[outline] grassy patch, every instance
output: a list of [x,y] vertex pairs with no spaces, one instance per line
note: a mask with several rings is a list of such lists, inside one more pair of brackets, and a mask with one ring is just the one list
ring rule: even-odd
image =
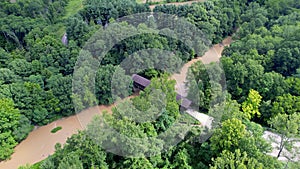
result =
[[42,164],[44,160],[41,161],[36,163],[32,165],[28,164],[24,165],[18,167],[18,169],[40,169],[41,162]]
[[57,127],[53,128],[51,131],[51,133],[55,133],[63,128],[60,126]]
[[65,19],[75,14],[81,9],[83,8],[82,1],[84,0],[70,0],[67,6],[66,7],[66,14],[63,18]]
[[53,37],[57,39],[61,39],[63,35],[66,31],[65,25],[63,23],[60,23],[56,24],[50,25],[44,28],[45,33],[46,32],[50,32],[48,33],[53,36]]
[[40,165],[45,161],[43,160],[41,161],[36,163],[31,166],[31,169],[40,169]]
[[136,0],[136,2],[142,4],[140,3],[144,3],[144,0]]
[[57,34],[60,39],[64,34],[66,31],[65,29],[67,29],[63,26],[58,29],[56,34]]

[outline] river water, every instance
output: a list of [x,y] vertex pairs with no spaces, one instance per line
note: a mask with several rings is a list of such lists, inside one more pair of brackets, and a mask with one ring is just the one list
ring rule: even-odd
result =
[[[56,143],[64,144],[68,138],[73,134],[77,133],[78,130],[82,130],[87,123],[91,120],[93,116],[100,113],[105,110],[111,113],[111,109],[114,105],[107,106],[101,105],[87,109],[76,115],[61,119],[55,121],[47,125],[37,128],[29,134],[27,138],[15,147],[15,152],[12,156],[10,160],[0,162],[0,169],[17,169],[19,165],[24,165],[28,163],[33,164],[47,158],[47,156],[53,154],[55,150],[54,147]],[[183,66],[179,74],[174,74],[171,78],[176,80],[176,87],[177,92],[182,93],[183,86],[187,71],[190,66],[197,61],[201,61],[206,64],[214,61],[218,61],[224,48],[224,46],[228,46],[232,41],[231,36],[223,40],[223,45],[216,44],[208,50],[202,57],[196,58],[190,61]],[[57,126],[61,126],[63,128],[54,134],[50,132],[50,131]]]

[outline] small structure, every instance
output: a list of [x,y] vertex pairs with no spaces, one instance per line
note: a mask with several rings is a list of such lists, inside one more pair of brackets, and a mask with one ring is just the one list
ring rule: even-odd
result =
[[65,33],[62,38],[62,40],[61,40],[64,45],[67,45],[68,43],[67,34]]
[[[149,84],[150,86],[151,81],[139,75],[135,74],[132,75],[132,76],[134,91],[139,90],[144,90]],[[176,98],[176,100],[180,103],[180,107],[184,109],[185,110],[187,110],[190,106],[192,103],[193,102],[189,100],[181,95],[177,93]]]
[[151,81],[139,75],[135,74],[132,75],[133,85],[135,89],[144,90],[149,84],[150,86]]
[[180,102],[180,107],[185,109],[186,110],[189,108],[192,103],[193,102],[184,97],[179,94],[176,95],[176,100]]

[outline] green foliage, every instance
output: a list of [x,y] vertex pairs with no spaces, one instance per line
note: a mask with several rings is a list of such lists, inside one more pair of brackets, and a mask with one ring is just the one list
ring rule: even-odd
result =
[[83,169],[83,167],[82,163],[79,159],[79,157],[76,153],[72,152],[72,153],[66,155],[68,156],[65,156],[59,164],[58,169],[67,169],[65,168],[72,169]]
[[58,110],[56,108],[58,101],[53,95],[52,91],[44,91],[38,84],[27,82],[23,84],[19,83],[15,83],[11,85],[11,92],[13,96],[16,106],[20,111],[23,114],[31,121],[35,124],[44,124],[48,122],[47,120],[51,120],[46,118],[46,117],[50,117],[54,115]]
[[285,114],[279,114],[270,120],[269,123],[271,126],[275,131],[275,132],[280,134],[280,139],[279,148],[278,146],[279,151],[277,157],[277,159],[281,155],[283,148],[288,148],[286,149],[290,151],[295,147],[292,145],[296,143],[292,139],[299,136],[300,122],[300,114],[298,113],[294,113],[289,115]]
[[260,79],[264,72],[264,68],[259,64],[258,64],[256,60],[248,59],[245,58],[247,57],[241,57],[244,58],[237,61],[233,61],[236,59],[241,56],[236,54],[229,58],[226,57],[221,59],[221,61],[223,65],[226,77],[228,88],[228,90],[232,95],[234,99],[240,98],[239,99],[244,101],[245,97],[248,93],[250,89],[256,89],[259,83],[259,79]]
[[55,133],[63,128],[60,126],[57,127],[53,128],[51,131],[51,133]]
[[65,9],[66,11],[66,13],[63,18],[67,18],[71,16],[76,14],[77,12],[83,8],[82,2],[84,1],[80,0],[69,0],[69,1]]
[[238,149],[233,152],[233,153],[229,151],[224,150],[218,158],[214,159],[213,160],[214,165],[211,166],[210,169],[217,169],[221,168],[228,169],[263,169],[264,167],[264,165],[263,164],[258,162],[259,161],[253,158],[249,157],[248,157],[246,152],[242,152]]
[[119,98],[123,99],[131,95],[132,93],[132,86],[133,88],[132,82],[132,78],[129,76],[125,74],[125,70],[120,67],[116,67],[115,71],[111,80],[111,87],[112,93],[111,93],[114,100],[115,101]]
[[187,98],[194,102],[192,103],[194,104],[200,108],[200,110],[205,110],[205,111],[209,110],[210,106],[212,106],[217,103],[222,101],[222,94],[223,96],[221,83],[222,77],[222,70],[218,64],[216,63],[211,63],[207,65],[204,65],[201,61],[194,63],[189,69],[187,77],[187,81],[186,86],[188,89],[188,94]]
[[211,145],[213,150],[217,152],[222,152],[222,150],[226,150],[231,151],[240,146],[240,140],[245,137],[246,133],[247,133],[246,128],[246,126],[239,120],[234,118],[224,121],[222,124],[222,128],[216,130],[215,134],[211,137]]
[[0,68],[4,68],[8,66],[7,65],[12,59],[12,58],[11,54],[7,52],[2,48],[0,48]]
[[29,164],[24,165],[17,168],[19,169],[33,169],[31,165]]
[[61,148],[61,145],[57,144],[56,147],[56,151],[55,155],[49,157],[45,160],[44,160],[40,166],[41,169],[57,168],[57,167],[61,168],[72,167],[75,169],[80,168],[89,168],[91,167],[107,169],[108,167],[105,161],[106,157],[106,154],[97,143],[92,140],[91,140],[89,136],[87,136],[85,132],[79,132],[78,134],[74,135],[70,138],[68,138],[67,142],[64,146],[64,148]]
[[290,77],[286,79],[286,82],[288,86],[289,92],[290,94],[296,96],[300,96],[300,78],[299,78]]
[[88,27],[85,22],[80,19],[79,19],[75,17],[71,17],[67,19],[66,30],[67,36],[69,40],[73,40],[77,41],[77,45],[82,46],[84,45],[84,42],[86,42],[88,37],[87,36],[88,32],[90,31]]
[[273,117],[279,114],[286,114],[290,115],[296,113],[296,112],[300,112],[300,98],[299,96],[295,96],[288,94],[286,94],[282,96],[278,96],[274,102],[273,102],[271,110],[270,110],[272,114],[271,117]]
[[84,7],[82,11],[83,16],[85,19],[86,17],[89,22],[93,22],[96,24],[99,19],[100,19],[103,26],[112,18],[118,19],[117,18],[129,15],[140,12],[150,12],[150,9],[144,4],[139,4],[134,0],[110,0],[112,1],[102,0],[97,1],[91,0],[87,0],[83,2]]
[[186,169],[192,169],[192,168],[189,164],[191,160],[188,153],[186,149],[183,149],[179,151],[175,156],[174,163],[172,165],[173,168]]
[[33,125],[31,125],[30,121],[26,116],[22,115],[20,115],[19,126],[14,129],[13,134],[15,138],[15,140],[19,142],[26,138],[27,137],[29,132],[33,130]]
[[233,28],[237,27],[237,26],[240,21],[240,17],[246,6],[246,1],[238,1],[230,0],[225,3],[222,1],[214,1],[194,3],[194,4],[190,6],[186,5],[181,6],[169,5],[159,5],[154,8],[154,12],[162,12],[170,14],[174,14],[179,16],[188,18],[189,21],[197,26],[201,30],[205,33],[207,39],[211,40],[214,43],[218,43],[225,37],[233,33]]
[[240,111],[240,104],[238,104],[236,100],[230,100],[230,99],[223,102],[222,102],[218,105],[213,106],[209,111],[208,114],[216,119],[220,120],[220,122],[222,122],[229,119],[235,118],[241,120],[245,119],[244,118],[244,114]]
[[242,109],[245,114],[246,118],[250,120],[253,116],[257,115],[259,117],[260,115],[259,108],[262,97],[260,96],[258,92],[252,89],[249,92],[249,93],[248,97],[246,101],[242,103]]
[[130,158],[125,160],[120,164],[120,168],[133,169],[141,168],[154,169],[154,168],[151,163],[150,163],[148,159],[144,158],[137,159],[135,158]]
[[17,127],[19,123],[20,115],[20,114],[19,110],[14,107],[14,102],[10,99],[0,99],[0,119],[1,123],[0,130],[0,141],[1,139],[0,146],[0,160],[4,160],[10,157],[10,156],[14,151],[13,147],[14,148],[17,144],[16,140],[14,139],[13,132]]
[[4,16],[1,16],[0,22],[2,34],[0,36],[0,41],[3,42],[0,46],[10,51],[16,48],[21,48],[26,47],[26,42],[25,44],[24,38],[32,29],[37,28],[43,28],[47,24],[52,24],[58,21],[58,20],[64,13],[64,7],[66,6],[67,0],[55,0],[51,1],[35,0],[30,1],[24,0],[19,0],[15,3],[11,3],[4,1],[0,3],[2,11],[1,14]]
[[[299,107],[299,43],[299,7],[298,0],[262,0],[256,1],[214,0],[182,6],[164,5],[155,7],[154,12],[162,12],[186,18],[206,35],[205,40],[219,43],[225,37],[237,31],[233,37],[236,41],[224,50],[221,62],[225,72],[228,92],[233,96],[223,103],[223,87],[219,83],[224,81],[222,69],[216,64],[203,65],[199,62],[192,65],[188,73],[188,97],[193,100],[194,106],[217,116],[223,114],[220,118],[222,124],[209,141],[201,144],[197,135],[200,131],[197,127],[185,136],[175,135],[183,139],[179,145],[172,147],[166,152],[150,157],[134,158],[117,156],[104,151],[88,134],[97,134],[113,149],[121,144],[128,153],[141,155],[147,151],[154,154],[164,148],[161,142],[154,142],[153,138],[167,131],[175,134],[184,129],[171,127],[178,118],[186,118],[180,113],[174,89],[175,81],[169,81],[162,70],[153,69],[155,64],[169,65],[169,73],[176,72],[183,63],[197,56],[203,55],[208,48],[209,42],[205,42],[199,36],[194,45],[191,39],[176,37],[161,36],[157,33],[176,34],[180,31],[183,36],[192,34],[183,27],[175,33],[168,29],[158,32],[159,23],[151,20],[136,27],[125,23],[113,23],[116,18],[143,12],[151,12],[148,4],[139,4],[132,0],[70,0],[54,0],[50,1],[36,0],[19,0],[15,3],[10,3],[6,0],[0,2],[1,9],[0,14],[0,122],[0,160],[7,159],[13,151],[13,147],[27,136],[33,125],[41,125],[97,104],[111,104],[116,98],[111,92],[122,98],[131,94],[130,78],[124,74],[139,73],[153,78],[150,86],[137,97],[113,109],[113,116],[105,116],[106,122],[124,135],[119,139],[114,135],[98,133],[91,129],[72,136],[62,148],[57,144],[55,154],[41,163],[40,168],[180,168],[208,168],[213,162],[215,168],[239,168],[258,168],[262,165],[266,168],[282,168],[282,164],[275,159],[263,154],[269,150],[269,146],[262,138],[262,126],[246,119],[252,119],[257,122],[271,125],[282,137],[283,142],[297,134]],[[80,48],[96,30],[100,30],[88,42],[96,43],[90,53],[82,50],[80,64],[87,64],[76,71],[78,76],[72,76]],[[111,43],[119,40],[102,60],[100,69],[95,66],[106,43]],[[134,64],[139,65],[134,70],[122,69],[118,66],[124,59],[135,60]],[[180,59],[173,59],[158,52],[154,54],[145,51],[150,48],[171,51]],[[115,31],[124,36],[136,31],[140,34],[126,39],[115,39]],[[65,47],[61,42],[61,35],[66,31],[69,42]],[[142,141],[129,140],[125,137],[147,138]],[[149,66],[146,71],[139,67],[140,62]],[[91,127],[100,127],[96,118]],[[193,44],[196,48],[192,51],[186,44]],[[293,144],[287,143],[280,146],[289,148]],[[184,119],[187,124],[194,124],[192,120]],[[96,70],[96,78],[88,74]],[[108,42],[99,41],[104,36]],[[79,83],[72,86],[72,79]],[[138,150],[134,149],[132,145],[137,145]],[[92,86],[94,78],[97,85]],[[110,29],[105,29],[109,23]],[[138,115],[140,121],[135,121]]]
[[101,66],[98,70],[96,76],[96,81],[95,79],[96,86],[95,91],[97,99],[99,104],[111,104],[113,103],[113,99],[111,95],[112,94],[111,89],[111,84],[113,76],[114,70],[115,72],[115,67],[111,65],[104,65],[106,66]]

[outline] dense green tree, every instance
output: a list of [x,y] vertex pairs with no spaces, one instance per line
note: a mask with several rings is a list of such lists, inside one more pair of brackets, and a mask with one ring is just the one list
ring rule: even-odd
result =
[[8,68],[13,71],[16,75],[18,75],[22,77],[28,77],[31,73],[32,75],[32,65],[29,61],[28,63],[25,59],[17,59],[13,60],[13,61],[9,63]]
[[0,99],[0,119],[1,123],[0,130],[0,141],[1,139],[0,146],[1,144],[0,153],[0,160],[4,160],[10,157],[10,156],[14,151],[13,147],[14,148],[17,144],[17,143],[13,135],[13,131],[17,128],[19,124],[20,114],[19,110],[15,108],[13,101],[10,99]]
[[190,169],[192,168],[189,164],[191,160],[189,155],[186,149],[183,149],[179,151],[175,156],[173,164],[171,166],[172,168],[185,169]]
[[221,82],[223,73],[221,69],[217,63],[212,63],[208,65],[205,65],[201,62],[196,62],[190,67],[188,72],[187,79],[186,87],[189,89],[187,98],[191,99],[197,107],[198,105],[201,110],[208,110],[210,106],[220,101],[219,99],[222,95],[222,89]]
[[153,167],[151,163],[149,162],[147,158],[130,158],[125,160],[120,164],[120,168],[133,169],[142,168],[153,169]]
[[30,120],[25,116],[24,115],[20,115],[19,123],[17,127],[14,129],[13,134],[16,141],[19,142],[27,137],[30,131],[32,131],[33,127],[31,124]]
[[[36,66],[40,69],[45,68],[49,68],[53,71],[51,72],[57,74],[62,73],[63,75],[67,75],[73,72],[73,71],[78,54],[78,49],[72,44],[71,43],[69,48],[67,48],[57,39],[56,38],[49,35],[47,35],[40,39],[37,39],[26,56],[27,60],[32,61],[32,65],[35,61]],[[37,60],[41,63],[39,63],[38,62],[33,60]]]
[[79,133],[69,138],[63,148],[58,144],[56,146],[56,151],[55,155],[51,156],[41,164],[41,168],[43,169],[56,168],[59,166],[63,167],[66,166],[71,165],[69,166],[75,165],[72,167],[78,167],[89,168],[91,167],[107,169],[108,167],[106,163],[106,154],[101,148],[98,143],[93,140],[92,140],[90,136],[88,136],[86,132],[79,132]]
[[274,65],[275,72],[276,71],[284,75],[284,76],[288,76],[295,73],[297,68],[300,66],[300,62],[298,57],[300,52],[299,50],[300,44],[300,43],[293,41],[288,41],[283,43],[281,47],[275,54],[274,61],[275,64]]
[[23,83],[25,84],[19,83],[15,83],[11,85],[10,90],[13,99],[15,103],[17,108],[20,110],[21,114],[23,114],[34,124],[44,124],[48,123],[57,111],[58,111],[57,106],[58,101],[53,95],[52,91],[44,91],[38,84],[27,82]]
[[210,138],[212,151],[217,154],[225,150],[232,152],[234,152],[237,148],[244,152],[245,151],[250,157],[257,158],[263,153],[269,152],[270,148],[267,143],[262,137],[263,133],[262,127],[260,125],[256,125],[252,123],[247,122],[246,125],[241,122],[243,121],[233,118],[223,122],[221,128],[216,129],[216,130],[212,137]]
[[290,77],[286,79],[286,82],[288,86],[288,90],[290,94],[296,96],[300,96],[300,91],[299,93],[300,89],[300,78],[298,78]]
[[233,151],[239,147],[241,142],[239,141],[244,138],[247,133],[246,128],[246,126],[239,120],[234,118],[225,121],[222,123],[222,127],[219,129],[217,129],[213,136],[211,138],[211,144],[213,151],[220,153],[221,152],[224,150]]
[[12,55],[11,57],[10,53],[8,53],[2,48],[0,48],[0,68],[4,68],[8,66],[7,65],[12,59]]
[[270,110],[272,114],[272,117],[276,116],[278,114],[287,114],[289,115],[298,112],[300,112],[300,98],[299,96],[295,96],[288,94],[286,94],[282,96],[278,96],[275,101],[274,101],[272,105],[272,109]]
[[114,71],[115,71],[115,67],[111,65],[106,65],[100,67],[97,72],[95,81],[96,85],[95,91],[97,99],[99,104],[109,104],[113,103],[111,88],[111,84]]
[[240,61],[236,61],[237,57],[239,57],[238,53],[233,55],[234,58],[229,57],[231,58],[226,57],[221,59],[222,64],[224,68],[227,83],[228,87],[228,91],[232,94],[234,100],[235,99],[244,100],[250,89],[257,89],[259,85],[259,80],[264,73],[264,68],[255,60],[250,59],[246,59],[246,57],[241,57],[244,59]]
[[210,169],[217,169],[221,168],[226,169],[262,169],[264,168],[263,164],[258,162],[258,160],[254,158],[248,157],[246,152],[241,152],[241,150],[237,149],[233,152],[233,153],[229,151],[224,150],[221,154],[220,156],[215,159],[213,159],[213,165],[211,165]]
[[9,84],[13,82],[16,82],[19,78],[20,80],[20,77],[16,75],[15,74],[15,73],[9,69],[5,68],[0,68],[0,84]]
[[260,104],[262,98],[258,92],[252,89],[249,92],[247,100],[242,103],[242,109],[245,114],[245,117],[250,120],[252,118],[256,115],[256,116],[260,116],[259,108]]
[[58,75],[53,75],[48,79],[46,80],[46,84],[45,89],[50,90],[52,91],[55,98],[59,100],[57,104],[57,110],[60,115],[70,115],[74,113],[74,107],[71,96],[72,92],[72,78],[69,74],[69,76],[64,76],[61,74],[56,74]]
[[78,112],[86,108],[94,106],[97,104],[97,101],[95,93],[95,84],[96,72],[98,65],[98,61],[94,58],[92,56],[90,52],[86,51],[82,50],[84,51],[81,51],[76,66],[75,65],[72,81],[72,96],[71,96],[74,102],[75,111]]
[[101,24],[104,26],[111,18],[115,18],[115,19],[136,13],[141,12],[150,12],[150,10],[148,6],[143,4],[139,4],[134,0],[114,0],[110,1],[104,0],[97,1],[91,0],[86,0],[84,4],[85,7],[82,12],[83,16],[89,21],[91,21],[95,23]]
[[67,154],[61,161],[58,166],[58,169],[67,169],[65,168],[72,169],[83,169],[83,166],[81,161],[80,160],[78,155],[74,152]]
[[68,19],[66,27],[67,27],[66,31],[68,40],[74,40],[78,43],[76,44],[82,46],[87,39],[87,35],[89,32],[89,28],[87,24],[83,21],[81,19],[74,17],[72,17]]
[[209,111],[208,114],[216,119],[215,121],[219,121],[221,122],[225,121],[229,119],[235,118],[241,120],[242,120],[246,117],[245,116],[241,111],[240,109],[241,105],[237,103],[237,101],[229,99],[225,100],[227,101],[222,102],[219,104],[214,105]]
[[256,90],[263,96],[263,100],[273,100],[278,96],[280,96],[285,93],[288,87],[288,85],[284,78],[281,74],[273,72],[269,72],[264,74],[263,75],[259,81],[260,81],[257,89]]
[[39,18],[34,19],[26,17],[11,15],[6,16],[0,19],[1,27],[1,31],[2,31],[1,35],[5,40],[3,44],[1,44],[1,47],[10,51],[16,48],[16,47],[21,48],[25,45],[24,40],[25,35],[30,32],[33,28],[38,27],[42,27],[42,25],[46,23],[43,19]]
[[127,97],[131,95],[132,93],[132,78],[129,76],[125,74],[125,70],[124,69],[120,67],[116,67],[115,71],[111,80],[111,93],[114,100],[118,99],[116,98],[120,98],[122,99]]

